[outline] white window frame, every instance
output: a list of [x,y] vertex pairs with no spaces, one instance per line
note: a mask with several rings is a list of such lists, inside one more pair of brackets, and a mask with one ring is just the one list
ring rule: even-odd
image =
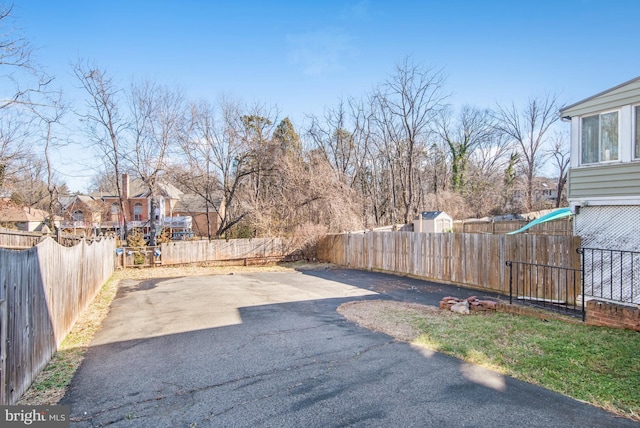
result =
[[111,221],[115,222],[119,221],[120,215],[120,208],[117,202],[113,202],[110,207],[110,213]]
[[139,202],[134,204],[134,221],[143,221],[142,218],[143,209],[141,208],[143,207],[142,203]]
[[[611,110],[588,114],[580,116],[579,123],[579,148],[580,146],[579,155],[580,165],[594,165],[620,162],[621,156],[621,113],[621,109]],[[617,115],[617,159],[609,160],[604,160],[600,159],[601,153],[601,116],[615,112]],[[593,162],[583,162],[583,119],[594,116],[598,116],[599,120],[598,125],[599,125],[598,134],[599,139],[598,144],[598,160]]]
[[640,104],[632,106],[632,115],[633,131],[632,138],[632,160],[640,160],[640,124],[638,120],[638,115],[640,112]]

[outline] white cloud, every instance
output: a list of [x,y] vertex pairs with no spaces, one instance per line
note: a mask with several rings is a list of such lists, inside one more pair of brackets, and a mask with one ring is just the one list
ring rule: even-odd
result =
[[368,0],[362,0],[357,2],[346,5],[340,15],[340,19],[348,21],[368,21],[370,18],[370,4]]
[[287,42],[289,49],[289,59],[291,63],[302,67],[304,74],[311,76],[318,76],[339,71],[344,68],[343,61],[352,58],[356,55],[356,50],[352,45],[351,37],[341,29],[335,28],[326,29],[287,36]]

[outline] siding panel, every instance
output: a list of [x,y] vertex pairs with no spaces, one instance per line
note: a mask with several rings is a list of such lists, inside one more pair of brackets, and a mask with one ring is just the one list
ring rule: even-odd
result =
[[577,168],[571,168],[569,175],[569,186],[568,191],[569,199],[585,199],[597,197],[627,196],[632,197],[636,197],[640,196],[640,162],[633,162],[633,163]]
[[623,105],[635,104],[640,102],[640,78],[628,83],[594,96],[578,103],[572,105],[560,111],[562,115],[579,116],[606,110],[616,109]]

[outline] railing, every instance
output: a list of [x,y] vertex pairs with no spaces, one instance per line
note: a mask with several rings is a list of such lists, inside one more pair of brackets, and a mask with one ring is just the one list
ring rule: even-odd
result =
[[61,222],[61,228],[66,229],[92,229],[98,227],[99,227],[99,223],[95,223],[83,221],[73,221],[65,220]]
[[160,246],[154,247],[135,248],[129,247],[120,247],[115,250],[115,268],[144,267],[156,266],[162,264]]
[[581,285],[582,270],[578,269],[541,264],[511,261],[505,261],[509,269],[509,294],[510,304],[515,299],[521,302],[542,307],[549,310],[558,311],[574,316],[579,316],[585,321],[585,300]]
[[581,248],[579,251],[582,257],[582,265],[584,273],[583,281],[586,296],[629,304],[640,304],[640,252],[632,251],[593,248]]

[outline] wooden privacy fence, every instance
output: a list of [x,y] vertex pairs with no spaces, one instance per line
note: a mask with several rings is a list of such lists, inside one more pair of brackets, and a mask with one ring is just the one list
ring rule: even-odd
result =
[[580,258],[576,250],[580,245],[579,237],[563,236],[529,235],[522,234],[514,235],[456,234],[436,234],[401,232],[393,233],[376,233],[328,235],[321,240],[318,246],[318,259],[357,269],[375,270],[419,277],[431,280],[490,290],[504,294],[509,294],[509,278],[506,261],[513,261],[570,267],[580,269]]
[[43,239],[43,235],[39,232],[30,232],[9,230],[0,228],[0,247],[4,248],[21,249],[28,249],[38,244]]
[[161,265],[169,265],[191,263],[202,263],[220,261],[241,261],[245,263],[255,259],[263,260],[272,259],[283,260],[287,258],[295,258],[295,250],[290,239],[278,238],[254,238],[250,239],[183,241],[176,241],[168,243],[163,243],[160,247],[160,254]]
[[58,245],[49,237],[33,247],[23,251],[0,249],[0,335],[4,340],[0,344],[0,405],[14,404],[30,385],[35,377],[45,366],[73,326],[80,313],[87,307],[113,272],[113,254],[116,242],[110,238],[88,244],[84,242],[69,248]]
[[[494,234],[505,234],[519,229],[530,222],[523,220],[491,221],[467,221],[459,220],[453,222],[453,233],[471,233]],[[573,236],[573,217],[566,217],[564,218],[535,225],[526,231],[527,234],[557,235],[566,236]]]
[[105,237],[83,236],[64,233],[59,230],[53,234],[47,234],[40,232],[32,232],[0,228],[0,248],[6,248],[19,250],[31,248],[45,239],[49,237],[53,239],[61,245],[67,247],[71,247],[83,241],[88,242],[98,241]]

